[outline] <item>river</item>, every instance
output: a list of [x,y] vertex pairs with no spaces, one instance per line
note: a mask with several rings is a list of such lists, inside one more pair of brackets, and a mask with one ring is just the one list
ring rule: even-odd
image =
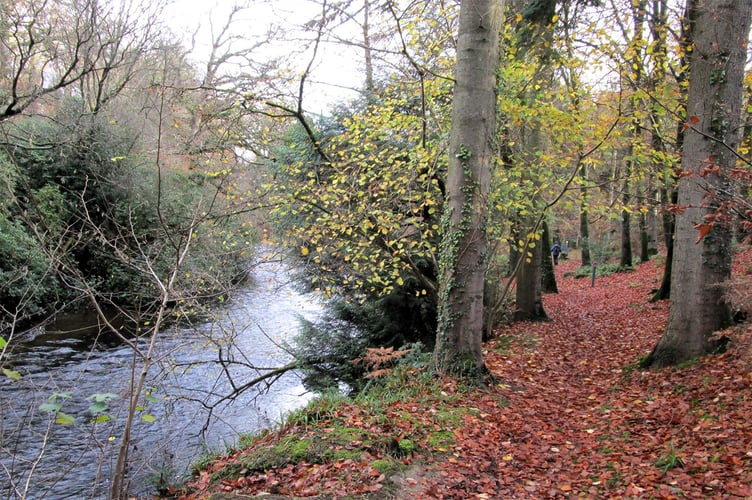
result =
[[[137,496],[150,494],[159,476],[171,482],[186,478],[191,463],[209,450],[221,452],[237,443],[240,436],[274,426],[284,414],[305,404],[311,398],[295,372],[288,372],[268,387],[249,391],[234,400],[221,401],[210,414],[201,402],[216,402],[231,389],[228,378],[217,361],[220,350],[225,358],[237,362],[227,367],[237,385],[255,377],[260,373],[248,366],[265,367],[281,366],[291,361],[283,346],[297,333],[299,315],[312,320],[320,314],[322,305],[317,296],[298,293],[290,281],[290,271],[278,262],[267,261],[256,264],[249,285],[243,288],[212,322],[170,328],[159,337],[159,352],[165,359],[149,373],[150,396],[139,416],[130,448],[130,491]],[[17,382],[0,375],[0,498],[57,499],[108,498],[109,473],[115,462],[133,362],[133,351],[127,346],[97,336],[98,329],[74,328],[83,318],[61,317],[57,327],[49,327],[4,360],[23,375]],[[72,424],[54,423],[51,413],[39,410],[52,398],[63,407],[59,410],[76,419]],[[94,424],[90,408],[97,393],[106,400],[108,421]]]

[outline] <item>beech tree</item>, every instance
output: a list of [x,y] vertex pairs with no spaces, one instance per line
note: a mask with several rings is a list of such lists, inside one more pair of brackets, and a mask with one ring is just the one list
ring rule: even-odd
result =
[[485,368],[481,350],[484,312],[483,294],[485,278],[487,245],[485,224],[486,208],[489,186],[496,118],[496,72],[499,62],[499,34],[504,0],[464,0],[461,2],[455,78],[454,99],[452,109],[446,201],[442,222],[443,229],[439,260],[440,270],[438,327],[435,354],[436,365],[442,372],[480,374]]
[[722,290],[718,285],[730,277],[732,228],[725,224],[712,224],[715,200],[708,195],[728,181],[728,172],[734,168],[737,160],[736,149],[739,144],[743,78],[752,6],[752,0],[708,0],[704,2],[694,2],[692,39],[693,47],[689,59],[689,86],[682,158],[682,174],[679,180],[669,319],[665,332],[645,362],[645,366],[660,367],[675,364],[717,350],[720,342],[711,335],[729,320],[729,311],[722,299]]
[[[520,260],[518,265],[516,295],[515,320],[548,320],[542,301],[542,264],[544,256],[544,246],[549,249],[549,245],[541,241],[539,214],[542,206],[540,188],[542,181],[536,176],[540,171],[539,167],[529,169],[520,169],[521,181],[533,187],[529,210],[523,209],[515,216],[516,233],[524,236],[526,243],[519,246]],[[542,107],[550,99],[551,94],[539,90],[554,88],[553,35],[554,28],[552,24],[555,14],[556,1],[549,1],[528,3],[522,11],[522,19],[518,26],[516,35],[519,46],[517,59],[534,61],[532,79],[534,83],[531,90],[524,92],[524,99],[529,100],[534,108]],[[518,154],[524,164],[540,166],[539,160],[541,152],[548,150],[547,134],[544,128],[544,119],[531,119],[518,125],[522,146]]]

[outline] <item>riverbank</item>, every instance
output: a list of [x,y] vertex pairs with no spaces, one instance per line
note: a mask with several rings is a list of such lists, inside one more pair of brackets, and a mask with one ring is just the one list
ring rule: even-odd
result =
[[[211,321],[188,324],[176,322],[159,334],[145,394],[130,436],[129,470],[130,494],[149,499],[156,489],[188,477],[189,464],[205,449],[225,448],[225,443],[237,443],[239,436],[275,426],[283,414],[305,405],[311,399],[298,374],[291,372],[277,378],[273,388],[261,387],[238,394],[235,389],[245,382],[291,362],[286,347],[297,333],[299,318],[315,319],[321,312],[322,303],[319,295],[299,293],[291,278],[293,271],[276,259],[254,263],[252,280],[234,292],[233,300],[213,309]],[[20,378],[0,377],[0,490],[3,498],[109,498],[111,471],[122,436],[133,375],[141,370],[141,360],[132,347],[86,326],[96,325],[97,318],[73,316],[67,321],[46,329],[31,342],[18,346],[3,359],[3,368],[12,367]]]
[[[438,378],[419,366],[400,369],[379,388],[352,401],[326,397],[293,414],[283,427],[246,441],[238,451],[206,461],[193,480],[178,496],[185,499],[228,498],[238,494],[254,496],[265,493],[289,497],[356,498],[745,498],[752,498],[752,428],[748,425],[752,409],[752,326],[748,323],[722,332],[731,339],[728,352],[660,371],[639,371],[638,360],[652,350],[667,321],[668,302],[649,303],[651,293],[660,283],[662,267],[656,260],[639,265],[635,270],[599,278],[592,288],[589,279],[576,279],[570,273],[578,264],[567,260],[556,268],[560,294],[545,295],[544,304],[552,321],[543,323],[516,323],[496,331],[493,339],[485,345],[486,361],[497,382],[487,387],[470,387],[446,378]],[[752,277],[752,253],[748,249],[734,262],[738,275]]]

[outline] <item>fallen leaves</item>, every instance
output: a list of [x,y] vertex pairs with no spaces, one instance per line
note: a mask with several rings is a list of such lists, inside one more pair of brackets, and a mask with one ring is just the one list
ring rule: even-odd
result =
[[[400,459],[409,472],[389,475],[377,471],[372,464],[384,456],[384,449],[365,449],[359,458],[312,464],[291,464],[272,470],[227,478],[218,486],[237,493],[272,492],[286,495],[379,498],[388,497],[383,488],[399,488],[395,498],[457,499],[472,498],[752,498],[752,406],[751,329],[723,332],[734,339],[727,353],[698,360],[684,367],[645,372],[636,368],[639,357],[648,353],[662,333],[667,318],[668,303],[649,304],[650,291],[659,282],[662,268],[653,262],[640,265],[635,271],[599,278],[594,288],[585,280],[563,277],[574,263],[566,261],[558,266],[560,294],[544,296],[545,305],[552,322],[519,323],[500,329],[485,347],[487,366],[497,380],[493,387],[468,389],[449,379],[437,380],[432,394],[417,394],[389,406],[376,416],[360,405],[348,404],[331,413],[349,427],[365,429],[372,436],[409,436],[415,444],[415,453]],[[200,473],[192,486],[206,497],[213,490],[208,476],[232,465],[235,455]],[[740,259],[747,267],[752,260],[751,252]],[[283,432],[303,432],[293,428]]]

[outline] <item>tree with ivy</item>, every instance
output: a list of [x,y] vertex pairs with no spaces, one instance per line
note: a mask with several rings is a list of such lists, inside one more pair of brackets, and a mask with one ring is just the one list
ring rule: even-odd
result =
[[504,2],[500,0],[463,0],[461,4],[455,76],[454,98],[452,107],[446,201],[442,221],[442,235],[439,258],[440,267],[438,315],[438,327],[434,359],[439,371],[480,375],[485,369],[481,348],[484,313],[484,290],[487,256],[486,216],[496,129],[496,69],[499,65],[500,31]]
[[[452,5],[413,3],[400,10],[396,4],[377,10],[369,20],[374,31],[379,26],[383,36],[374,37],[372,79],[367,81],[360,98],[338,104],[329,116],[318,117],[305,113],[289,113],[296,122],[283,128],[283,133],[271,148],[270,177],[265,187],[274,206],[271,215],[272,233],[286,246],[294,248],[295,258],[305,272],[304,281],[331,298],[331,313],[315,324],[306,324],[299,338],[301,357],[311,361],[310,352],[326,353],[316,365],[315,378],[322,380],[332,372],[337,356],[340,364],[349,364],[353,344],[397,347],[418,342],[430,350],[435,343],[438,263],[437,255],[442,207],[446,188],[446,141],[452,85],[453,47],[456,12]],[[337,335],[328,341],[326,333],[338,331],[344,321],[362,338],[352,339]],[[361,21],[366,11],[351,13]],[[385,25],[393,30],[385,35]]]

